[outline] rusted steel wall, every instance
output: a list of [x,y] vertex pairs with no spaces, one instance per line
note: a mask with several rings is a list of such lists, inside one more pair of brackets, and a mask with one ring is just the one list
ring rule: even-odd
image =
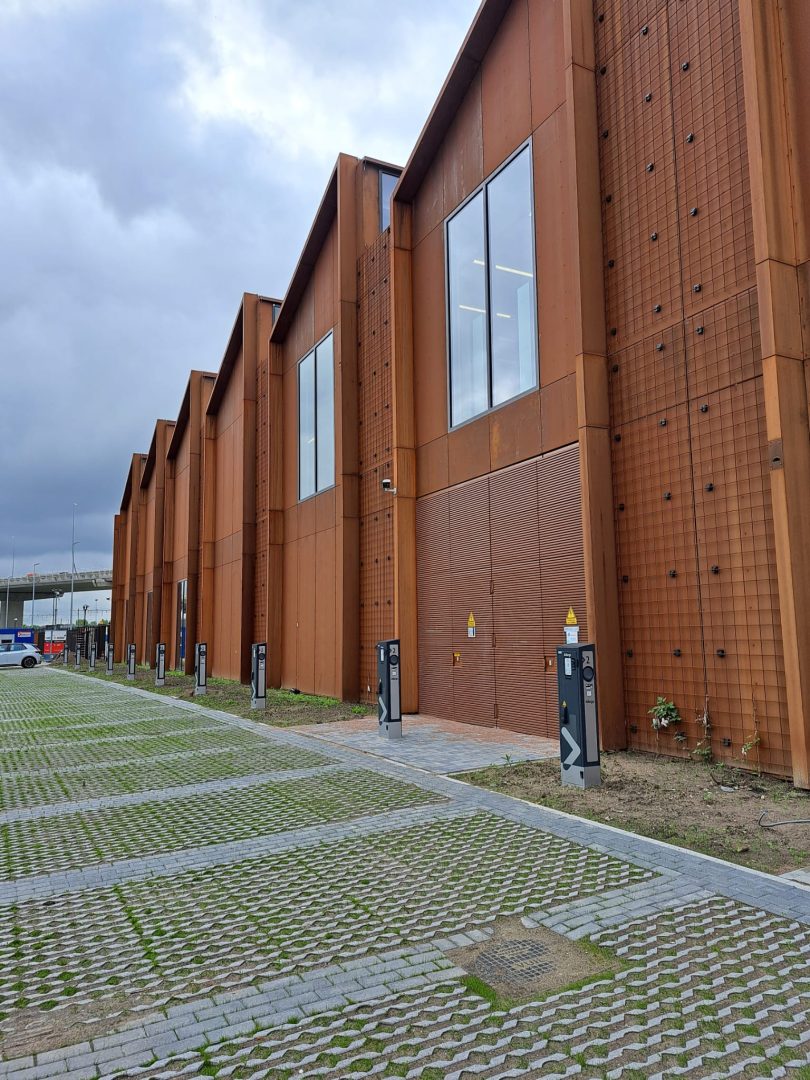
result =
[[[741,747],[759,731],[761,746],[750,756],[772,772],[789,773],[790,765],[771,503],[767,476],[765,418],[737,0],[595,0],[598,106],[615,507],[626,704],[630,746],[687,755],[703,744],[722,760],[741,760]],[[669,732],[656,739],[648,713],[658,694],[674,700],[684,720],[682,745]],[[711,724],[708,744],[701,721],[706,703]]]
[[[553,736],[558,730],[555,659],[568,606],[573,606],[579,618],[583,641],[587,636],[580,500],[578,447],[572,446],[419,499],[417,505],[419,628],[419,695],[421,712],[452,719],[528,733]],[[473,613],[476,637],[467,636],[468,617]]]
[[392,637],[394,630],[393,599],[393,496],[382,490],[381,481],[391,476],[392,410],[390,300],[390,233],[387,229],[358,259],[358,419],[360,494],[360,661],[359,689],[363,700],[376,701],[376,642]]

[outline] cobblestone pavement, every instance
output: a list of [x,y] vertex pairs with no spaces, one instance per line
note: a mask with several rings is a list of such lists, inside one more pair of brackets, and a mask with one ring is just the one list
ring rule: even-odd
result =
[[[0,1075],[17,1078],[190,1077],[277,1078],[379,1076],[437,1080],[520,1077],[810,1077],[810,891],[804,887],[499,795],[301,733],[270,728],[189,703],[169,704],[154,695],[61,672],[35,670],[0,675]],[[496,953],[506,925],[525,933],[511,956],[544,937],[558,942],[566,959],[552,972],[554,988],[510,997],[476,978],[469,957],[484,948]],[[585,979],[575,969],[579,954],[588,956]]]

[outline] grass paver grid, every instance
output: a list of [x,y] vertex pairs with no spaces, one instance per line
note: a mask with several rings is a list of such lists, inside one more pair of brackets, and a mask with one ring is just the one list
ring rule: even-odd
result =
[[442,980],[430,989],[396,992],[385,998],[210,1045],[200,1053],[189,1053],[116,1075],[171,1078],[182,1075],[230,1076],[237,1080],[290,1080],[294,1077],[405,1076],[433,1080],[464,1080],[512,1077],[671,1077],[772,1077],[807,1068],[810,1039],[810,929],[734,902],[716,897],[707,904],[689,905],[651,920],[635,920],[621,932],[599,934],[598,945],[613,950],[625,968],[530,1003],[510,1007],[472,993],[469,979]]
[[224,747],[248,749],[262,745],[261,737],[235,728],[223,730],[217,726],[209,729],[176,734],[164,733],[158,736],[94,743],[72,743],[47,748],[34,746],[21,750],[5,750],[2,755],[3,776],[14,775],[17,770],[56,769],[67,766],[113,762],[137,761],[177,751]]
[[56,749],[73,744],[94,743],[102,741],[124,740],[173,732],[216,731],[225,732],[229,729],[221,722],[213,719],[186,715],[185,716],[168,718],[161,717],[132,719],[120,722],[87,724],[76,727],[63,726],[32,731],[9,731],[5,725],[0,726],[0,753],[16,750],[24,750],[30,747],[44,747]]
[[4,854],[0,874],[6,880],[89,866],[101,862],[175,851],[255,837],[412,806],[446,803],[446,799],[408,783],[390,780],[367,771],[346,769],[313,778],[267,782],[240,789],[163,801],[69,813],[54,817],[22,819],[0,824],[0,848]]
[[[31,900],[0,910],[0,1014],[13,1013],[2,1025],[7,1031],[20,1000],[27,1005],[81,1004],[93,1001],[103,1016],[103,998],[123,992],[163,1003],[199,993],[201,988],[226,988],[438,937],[486,924],[499,914],[514,914],[653,877],[652,873],[484,812],[458,818],[251,860],[47,900]],[[119,956],[113,926],[126,928],[120,940],[131,943]],[[133,964],[134,937],[141,942],[141,960]]]
[[328,759],[318,753],[265,743],[248,750],[233,750],[193,752],[145,761],[139,760],[117,764],[29,775],[0,775],[0,810],[15,810],[114,795],[127,794],[215,780],[236,778],[256,773],[318,767],[328,763]]

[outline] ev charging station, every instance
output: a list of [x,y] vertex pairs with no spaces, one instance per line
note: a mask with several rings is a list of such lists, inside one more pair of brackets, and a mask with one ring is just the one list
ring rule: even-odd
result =
[[112,640],[108,640],[106,648],[107,648],[106,657],[106,674],[111,676],[114,672],[114,646]]
[[94,635],[90,639],[88,657],[88,670],[95,671],[96,666],[97,646]]
[[591,644],[571,644],[557,648],[557,671],[559,702],[561,777],[562,783],[577,786],[584,789],[601,785],[595,661],[595,646]]
[[131,681],[135,681],[136,665],[136,647],[134,643],[132,644],[128,644],[126,653],[127,659],[127,680]]
[[400,679],[400,640],[380,641],[377,646],[378,702],[378,733],[392,740],[402,738],[402,725]]
[[166,647],[165,643],[158,643],[156,649],[155,678],[155,687],[163,687],[165,684],[165,661]]
[[80,643],[77,643],[75,650],[75,669],[78,670],[81,668],[82,651],[82,647]]
[[266,659],[267,647],[266,643],[253,643],[252,648],[251,687],[251,709],[264,709],[266,705]]
[[207,643],[197,643],[195,646],[195,681],[194,696],[201,696],[207,693]]

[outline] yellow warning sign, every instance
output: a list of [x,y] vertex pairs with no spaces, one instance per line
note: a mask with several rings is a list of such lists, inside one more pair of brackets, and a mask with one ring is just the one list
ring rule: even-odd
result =
[[471,611],[468,618],[467,623],[468,628],[475,628],[476,624],[473,612]]
[[569,607],[568,613],[566,617],[565,624],[567,626],[574,626],[578,625],[578,621],[576,616],[572,607]]

